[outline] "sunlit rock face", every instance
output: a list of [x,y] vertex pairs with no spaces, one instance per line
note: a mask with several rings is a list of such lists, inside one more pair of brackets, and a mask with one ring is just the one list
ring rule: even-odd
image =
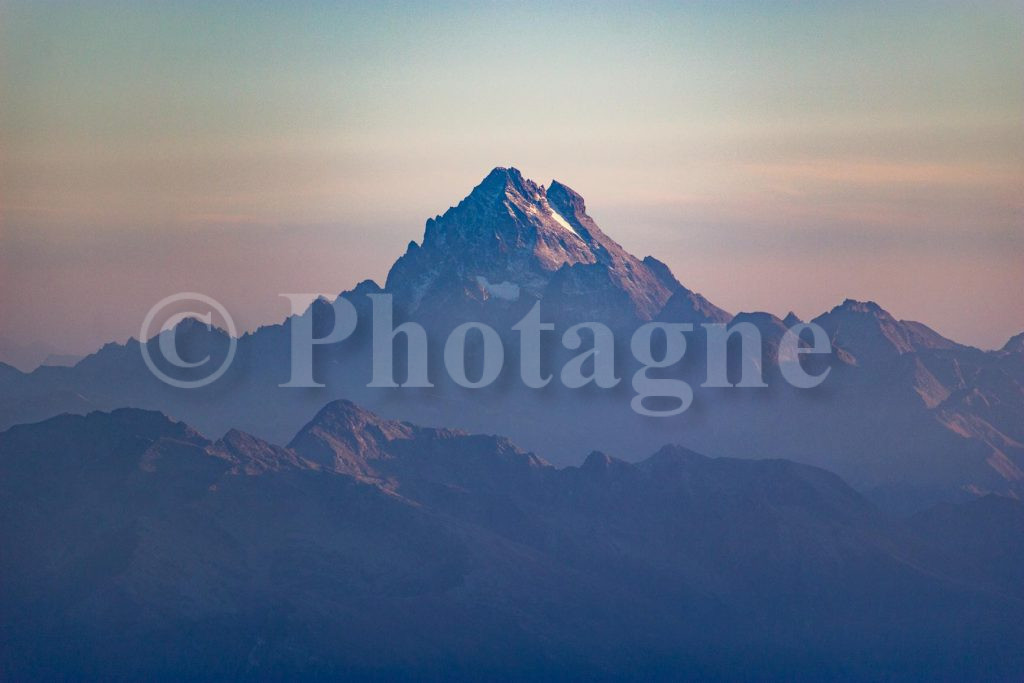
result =
[[[455,298],[520,302],[527,305],[547,297],[577,297],[581,299],[609,294],[634,316],[645,321],[654,318],[681,286],[662,263],[637,259],[604,233],[587,213],[583,197],[556,180],[547,188],[523,177],[516,168],[496,168],[456,206],[427,222],[422,244],[411,243],[406,254],[395,263],[388,276],[385,289],[395,295],[397,303],[410,312]],[[709,313],[719,310],[702,300]]]

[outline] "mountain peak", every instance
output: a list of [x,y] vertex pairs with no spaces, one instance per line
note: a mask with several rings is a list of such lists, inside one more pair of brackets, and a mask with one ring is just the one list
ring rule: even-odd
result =
[[475,189],[493,188],[497,187],[504,188],[512,187],[517,188],[525,188],[527,183],[533,185],[532,181],[525,179],[520,170],[512,166],[506,167],[498,166],[491,170],[488,174]]
[[387,420],[344,399],[330,402],[293,438],[288,447],[310,461],[339,471],[357,475],[369,474],[373,470],[368,461],[386,457],[385,446],[389,441],[411,438],[413,427],[406,423]]
[[1005,352],[1011,352],[1024,353],[1024,331],[1010,338],[1001,350]]
[[703,463],[709,461],[708,457],[677,444],[666,444],[653,454],[644,460],[640,461],[639,466],[645,470],[663,473],[671,469],[690,466],[696,463]]
[[873,301],[862,301],[850,298],[846,298],[842,304],[833,309],[833,312],[840,311],[847,311],[856,313],[869,314],[877,316],[892,318],[890,314],[878,304]]
[[594,450],[589,453],[581,467],[583,470],[605,470],[613,465],[616,459],[602,451]]
[[823,327],[829,334],[834,344],[858,357],[868,356],[879,358],[930,349],[943,349],[960,348],[958,344],[944,337],[922,323],[906,320],[898,320],[875,302],[847,299],[827,313],[815,318],[813,322]]
[[510,203],[519,205],[541,207],[546,205],[546,192],[544,187],[523,176],[520,170],[514,167],[499,167],[492,169],[455,209],[461,208],[465,205],[473,205],[485,207],[501,206]]
[[593,306],[595,302],[621,301],[634,317],[652,320],[672,294],[666,280],[603,233],[587,213],[583,196],[557,180],[547,189],[527,178],[515,167],[495,167],[460,203],[427,222],[421,245],[412,244],[389,272],[385,288],[411,313],[425,301],[443,302],[449,309],[453,297],[474,299],[482,303],[494,299],[523,304],[549,296],[579,299],[579,306]]
[[556,180],[552,180],[550,186],[547,191],[547,200],[564,216],[571,219],[577,219],[586,216],[586,208],[584,198],[578,193],[569,187]]
[[343,430],[350,431],[361,429],[371,425],[379,428],[390,422],[346,399],[339,399],[328,403],[316,414],[310,424],[330,428],[335,431]]

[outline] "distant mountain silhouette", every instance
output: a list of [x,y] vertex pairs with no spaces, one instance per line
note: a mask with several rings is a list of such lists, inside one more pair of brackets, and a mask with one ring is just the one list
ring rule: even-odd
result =
[[0,336],[0,364],[12,366],[24,372],[29,372],[42,365],[72,365],[81,359],[81,356],[72,355],[61,351],[45,342],[21,343],[9,338]]
[[[682,284],[665,264],[652,257],[636,259],[594,224],[580,195],[556,180],[545,189],[512,168],[495,168],[461,203],[427,222],[422,244],[412,243],[390,270],[384,287],[367,280],[344,294],[358,309],[362,323],[350,340],[315,350],[315,375],[326,389],[281,389],[289,379],[291,318],[240,337],[235,364],[217,383],[198,391],[182,391],[159,383],[142,363],[139,341],[107,345],[71,368],[42,367],[29,374],[0,373],[0,428],[60,414],[130,406],[160,410],[215,436],[235,426],[272,441],[285,443],[315,411],[334,398],[348,398],[390,417],[479,432],[502,433],[560,465],[580,463],[588,451],[602,449],[632,457],[675,441],[709,454],[736,457],[784,457],[830,469],[890,509],[911,513],[939,500],[959,501],[990,492],[1024,496],[1024,356],[1019,335],[1000,351],[985,352],[945,338],[921,323],[897,320],[875,303],[849,300],[813,320],[829,333],[835,350],[829,359],[809,358],[804,362],[832,372],[822,386],[810,391],[793,390],[782,379],[774,362],[782,335],[797,319],[758,312],[727,313]],[[543,319],[556,325],[544,363],[554,373],[575,353],[562,349],[557,337],[571,324],[593,320],[608,324],[616,335],[620,385],[613,391],[569,390],[554,382],[543,390],[525,389],[518,380],[518,337],[510,328],[539,300]],[[695,403],[685,414],[665,419],[639,417],[630,411],[630,377],[637,367],[627,348],[635,327],[649,320],[695,324],[685,360],[670,372],[696,388]],[[434,389],[370,389],[370,293],[392,293],[396,306],[395,324],[408,320],[423,324],[431,341],[430,364]],[[701,322],[750,322],[763,338],[761,365],[769,389],[699,389],[705,378]],[[466,321],[484,321],[502,332],[506,348],[505,372],[491,388],[473,391],[454,386],[444,375],[440,348],[453,326]],[[218,362],[227,348],[226,334],[186,320],[175,330],[184,357]],[[334,312],[321,300],[302,315],[312,316],[318,336],[330,332]],[[404,347],[399,342],[395,377],[404,378]]]
[[1023,332],[1012,337],[1001,350],[1006,353],[1024,353],[1024,332]]
[[[0,518],[5,550],[0,555],[0,620],[9,627],[0,641],[0,668],[10,677],[267,678],[299,676],[497,678],[565,675],[730,678],[930,678],[936,676],[1014,678],[1024,673],[1022,600],[1018,558],[1024,523],[1019,502],[986,498],[967,506],[938,508],[906,526],[886,516],[835,476],[820,469],[781,460],[712,459],[673,445],[632,464],[596,451],[579,467],[558,469],[503,439],[386,420],[345,401],[328,404],[283,448],[234,429],[215,442],[158,413],[134,409],[56,418],[0,433]],[[1001,556],[1003,538],[1012,542],[1012,554]]]

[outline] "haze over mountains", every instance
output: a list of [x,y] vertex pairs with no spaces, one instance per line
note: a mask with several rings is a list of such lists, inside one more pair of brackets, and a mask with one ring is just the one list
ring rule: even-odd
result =
[[[325,389],[281,389],[289,377],[291,319],[240,337],[236,360],[221,381],[198,391],[180,391],[161,384],[143,365],[137,342],[108,345],[72,368],[41,368],[27,375],[6,367],[0,392],[0,428],[58,414],[130,406],[161,410],[214,437],[235,426],[275,442],[285,443],[313,413],[333,398],[348,398],[388,416],[441,426],[504,434],[560,465],[580,463],[590,450],[601,449],[630,458],[675,442],[711,455],[747,458],[783,457],[828,468],[891,508],[910,512],[941,500],[963,500],[990,492],[1019,496],[1024,476],[1024,352],[1015,337],[1002,351],[987,352],[954,343],[919,323],[896,320],[877,304],[848,300],[813,320],[832,337],[829,380],[813,391],[794,390],[781,381],[773,358],[784,330],[795,318],[779,319],[769,313],[727,313],[687,287],[660,260],[633,257],[594,223],[581,196],[557,180],[545,188],[525,178],[514,168],[496,168],[457,206],[428,221],[422,243],[413,243],[392,268],[383,287],[367,280],[344,294],[359,310],[361,325],[348,341],[315,350],[315,376]],[[693,323],[749,321],[759,329],[765,346],[761,364],[769,389],[704,389],[703,340],[692,336],[686,358],[670,372],[696,388],[695,404],[684,414],[670,418],[643,418],[629,411],[629,378],[636,366],[623,349],[636,326],[650,320]],[[526,389],[515,382],[517,337],[510,329],[539,300],[543,319],[556,325],[546,362],[554,370],[573,355],[557,344],[557,336],[573,323],[595,320],[608,324],[617,335],[620,386],[613,391],[569,390],[554,384],[542,390]],[[431,389],[367,389],[370,377],[368,293],[392,293],[399,323],[410,319],[423,325],[431,341]],[[505,373],[487,390],[465,390],[446,380],[439,349],[450,329],[463,321],[485,321],[505,335]],[[197,359],[209,354],[215,364],[227,346],[223,333],[186,320],[176,330],[183,357]],[[321,301],[307,310],[320,336],[332,329],[333,312]],[[398,342],[396,377],[403,377],[403,344]]]
[[[352,337],[314,349],[314,377],[324,388],[289,388],[293,318],[239,337],[235,360],[218,382],[186,391],[163,384],[145,367],[139,341],[108,345],[71,367],[40,367],[28,373],[0,363],[0,624],[0,671],[15,678],[66,677],[199,679],[305,677],[513,678],[567,676],[733,679],[1012,679],[1024,675],[1024,504],[1024,333],[990,353],[957,343],[914,321],[897,320],[876,303],[847,300],[814,319],[832,340],[832,355],[805,357],[807,371],[830,373],[814,390],[795,389],[779,375],[780,341],[797,316],[725,311],[681,283],[664,263],[628,253],[592,221],[582,197],[560,182],[539,186],[513,169],[496,168],[456,206],[427,222],[424,237],[395,262],[383,287],[367,280],[344,294],[360,318]],[[542,371],[554,373],[579,352],[560,344],[561,333],[577,322],[602,321],[615,335],[616,388],[528,388],[520,380],[517,323],[539,301],[542,320],[555,326],[542,349]],[[696,393],[689,411],[669,418],[647,418],[630,410],[630,379],[639,362],[627,351],[633,330],[650,321],[693,323],[684,360],[656,376],[686,380]],[[413,320],[426,330],[431,388],[371,388],[371,298],[381,292],[394,296],[396,325]],[[706,348],[701,323],[748,323],[760,333],[763,388],[704,388]],[[486,322],[500,333],[505,350],[505,368],[493,386],[475,391],[458,386],[445,374],[441,347],[450,330],[462,322]],[[183,359],[218,365],[229,347],[226,333],[189,318],[171,330]],[[321,338],[334,328],[333,306],[321,299],[302,314]],[[207,376],[207,367],[172,368],[153,339],[145,342],[159,368],[183,380]],[[735,337],[729,348],[730,382],[739,378],[741,350]],[[396,342],[396,381],[406,379],[406,342]],[[469,365],[480,364],[479,347],[468,346]]]
[[63,352],[45,343],[37,342],[30,344],[21,344],[0,335],[0,363],[14,367],[23,372],[29,372],[41,366],[71,366],[78,362],[83,357]]
[[8,552],[0,553],[0,621],[0,668],[13,678],[67,676],[206,679],[329,676],[508,677],[580,675],[724,678],[999,678],[1024,671],[1021,564],[1024,559],[1024,505],[1002,497],[940,507],[905,524],[884,515],[832,473],[783,460],[711,459],[677,446],[631,455],[635,465],[596,451],[579,467],[558,469],[505,439],[385,420],[346,401],[329,403],[282,448],[235,429],[214,442],[157,413],[135,409],[56,418],[0,433],[0,519]]

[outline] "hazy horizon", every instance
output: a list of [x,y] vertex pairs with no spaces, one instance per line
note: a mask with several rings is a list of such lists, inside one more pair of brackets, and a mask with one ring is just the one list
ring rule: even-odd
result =
[[144,314],[158,300],[177,291],[199,291],[221,300],[244,329],[281,321],[288,309],[279,292],[342,292],[366,277],[382,282],[389,266],[422,233],[424,221],[460,201],[494,166],[514,166],[541,184],[557,179],[580,192],[601,228],[633,253],[666,261],[683,283],[731,312],[761,310],[810,318],[850,298],[876,301],[898,318],[917,320],[960,342],[993,349],[1024,329],[1024,8],[1019,2],[976,5],[854,3],[818,7],[751,3],[671,5],[439,5],[430,10],[406,3],[375,6],[96,3],[79,5],[3,1],[0,7],[0,335],[24,344],[43,340],[62,352],[86,353],[107,341],[136,336]]

